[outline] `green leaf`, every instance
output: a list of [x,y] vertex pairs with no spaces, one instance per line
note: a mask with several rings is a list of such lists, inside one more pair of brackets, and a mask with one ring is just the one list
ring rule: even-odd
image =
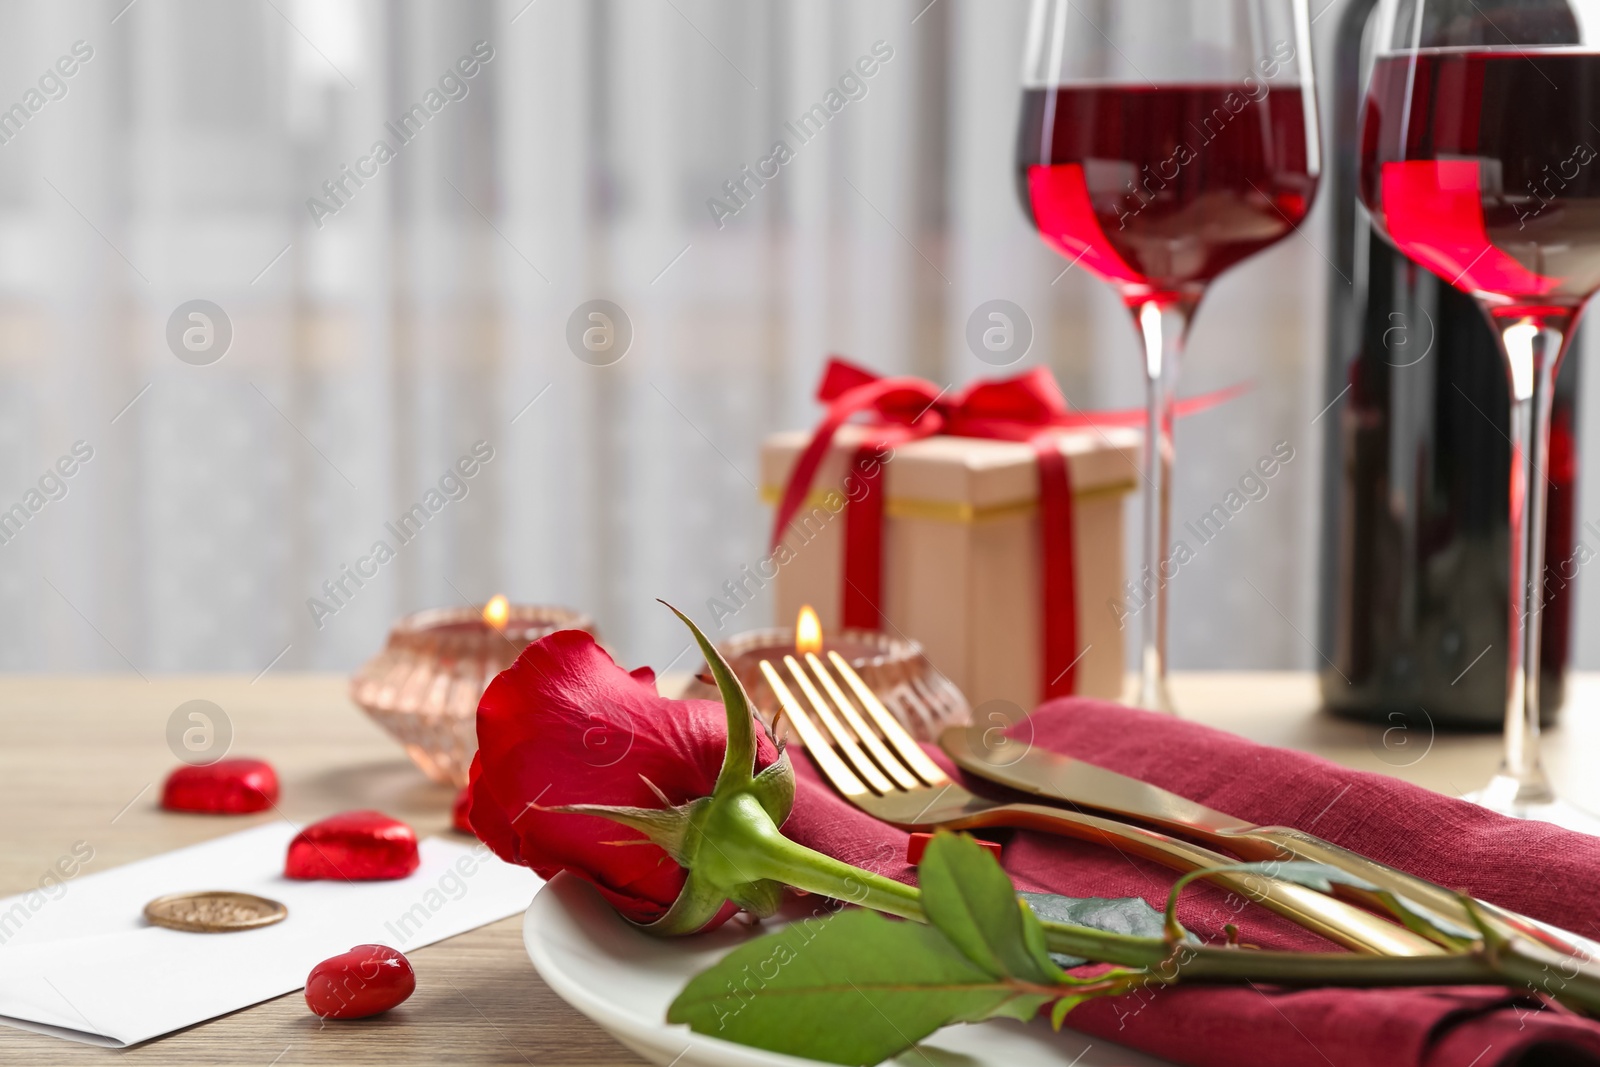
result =
[[1481,934],[1453,923],[1391,891],[1382,890],[1375,893],[1396,917],[1409,929],[1420,935],[1441,941],[1453,947],[1465,949],[1477,944]]
[[973,1022],[999,1015],[1028,1019],[1055,996],[1011,979],[999,978],[972,962],[933,927],[889,919],[869,911],[847,911],[829,918],[810,918],[743,945],[708,970],[692,978],[668,1009],[668,1022],[687,1024],[696,1032],[763,1049],[840,1064],[875,1065],[952,1022]]
[[[946,1025],[1004,1016],[1027,1022],[1053,1001],[1055,1026],[1073,1007],[1091,997],[1120,994],[1150,980],[1145,971],[1115,969],[1084,979],[1065,974],[1051,961],[1042,924],[992,856],[966,835],[940,833],[931,841],[918,871],[922,907],[930,925],[890,920],[868,911],[848,911],[831,918],[809,918],[737,949],[713,967],[692,979],[669,1008],[668,1020],[737,1043],[840,1064],[877,1064]],[[1043,906],[1078,921],[1090,916],[1120,934],[1162,929],[1159,917],[1140,900],[1141,914],[1124,902],[1082,902],[1037,895]]]
[[996,860],[970,837],[940,831],[929,844],[917,872],[923,907],[929,922],[976,965],[995,977],[1010,976],[1037,983],[1058,983],[1062,976],[1043,949],[1043,931],[1038,930],[1031,944],[1024,924],[1039,925],[1032,912],[1018,903],[1015,888]]
[[[1061,959],[1072,959],[1064,955],[1058,956],[1050,952],[1044,927],[1028,905],[1019,899],[1018,906],[1023,913],[1023,932],[1026,949],[1042,970],[1061,981],[1069,978],[1062,969]],[[1065,964],[1070,967],[1076,964]]]
[[1096,997],[1092,995],[1063,996],[1053,1005],[1050,1017],[1052,1028],[1058,1031],[1062,1028],[1066,1017],[1072,1010],[1084,1002]]
[[[1022,892],[1018,894],[1039,920],[1086,927],[1112,933],[1159,939],[1163,933],[1162,914],[1141,898],[1073,898],[1052,894]],[[1076,967],[1088,962],[1085,958],[1056,953],[1048,957],[1060,967]]]

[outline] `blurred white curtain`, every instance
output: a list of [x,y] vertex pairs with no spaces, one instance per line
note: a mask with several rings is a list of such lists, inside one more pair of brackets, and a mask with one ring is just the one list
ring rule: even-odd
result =
[[[1011,164],[1024,0],[463,0],[20,0],[0,10],[0,108],[19,100],[80,40],[94,53],[0,148],[0,509],[12,506],[80,439],[94,454],[0,551],[0,667],[16,670],[346,670],[372,653],[399,612],[507,593],[517,600],[569,603],[592,611],[625,660],[667,666],[686,648],[681,628],[653,600],[663,596],[696,612],[764,548],[767,517],[754,485],[760,436],[817,417],[809,395],[827,352],[953,384],[993,371],[965,349],[964,324],[977,303],[1009,298],[1032,316],[1037,336],[1023,367],[1045,361],[1081,407],[1140,404],[1134,331],[1110,291],[1050,253],[1029,230],[1016,202]],[[1186,393],[1251,378],[1253,394],[1180,430],[1178,519],[1204,510],[1280,439],[1298,456],[1261,501],[1181,574],[1174,588],[1174,657],[1178,667],[1309,666],[1316,528],[1322,223],[1308,229],[1223,279],[1201,311],[1186,372]],[[317,626],[309,606],[480,439],[495,456],[417,535]],[[316,220],[306,202],[358,161],[480,41],[493,57],[335,212]],[[618,303],[633,324],[632,350],[612,367],[582,363],[565,342],[569,315],[592,298]],[[215,301],[233,323],[231,350],[207,367],[181,362],[165,337],[173,309],[194,298]],[[878,43],[892,51],[857,98],[804,145],[787,129]],[[719,226],[706,203],[786,140],[795,157]],[[767,624],[766,605],[754,604],[728,628]]]

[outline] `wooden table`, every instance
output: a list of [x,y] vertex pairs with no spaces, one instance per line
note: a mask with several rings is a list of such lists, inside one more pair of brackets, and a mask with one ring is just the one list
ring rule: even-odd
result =
[[[277,818],[266,815],[223,820],[165,813],[155,805],[161,779],[176,763],[165,742],[168,717],[180,703],[201,697],[222,706],[233,724],[232,754],[270,758],[281,776],[285,817],[306,822],[344,808],[375,807],[410,821],[421,834],[447,833],[452,790],[427,782],[390,739],[348,703],[344,676],[271,674],[254,682],[235,676],[0,677],[0,810],[6,814],[0,846],[0,895],[29,891],[54,862],[82,840],[95,850],[86,874]],[[418,990],[403,1007],[373,1020],[321,1025],[295,993],[126,1051],[105,1050],[0,1027],[0,1064],[242,1064],[283,1067],[300,1064],[382,1064],[631,1065],[643,1062],[558,999],[534,973],[521,946],[519,916],[414,952]],[[1348,766],[1394,774],[1451,794],[1475,787],[1494,772],[1499,739],[1485,735],[1429,737],[1425,727],[1393,732],[1318,715],[1312,676],[1289,673],[1179,675],[1172,689],[1186,716],[1266,742],[1317,752]],[[1548,764],[1570,800],[1600,811],[1600,782],[1584,771],[1600,748],[1600,676],[1577,677],[1562,728],[1547,737]]]

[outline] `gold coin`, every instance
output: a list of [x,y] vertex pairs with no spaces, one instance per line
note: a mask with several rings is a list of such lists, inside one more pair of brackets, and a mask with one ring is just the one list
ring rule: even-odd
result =
[[288,914],[285,905],[267,898],[233,891],[200,891],[165,895],[151,901],[144,907],[144,916],[150,924],[188,932],[225,932],[263,927],[282,921]]

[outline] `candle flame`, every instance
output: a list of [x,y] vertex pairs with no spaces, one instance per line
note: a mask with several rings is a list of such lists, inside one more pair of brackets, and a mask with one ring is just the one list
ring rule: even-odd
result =
[[810,605],[803,605],[796,620],[795,639],[796,652],[800,654],[811,653],[820,653],[823,647],[822,628],[817,614]]
[[482,616],[485,623],[497,630],[503,630],[509,619],[510,609],[507,597],[501,594],[497,594],[483,607]]

